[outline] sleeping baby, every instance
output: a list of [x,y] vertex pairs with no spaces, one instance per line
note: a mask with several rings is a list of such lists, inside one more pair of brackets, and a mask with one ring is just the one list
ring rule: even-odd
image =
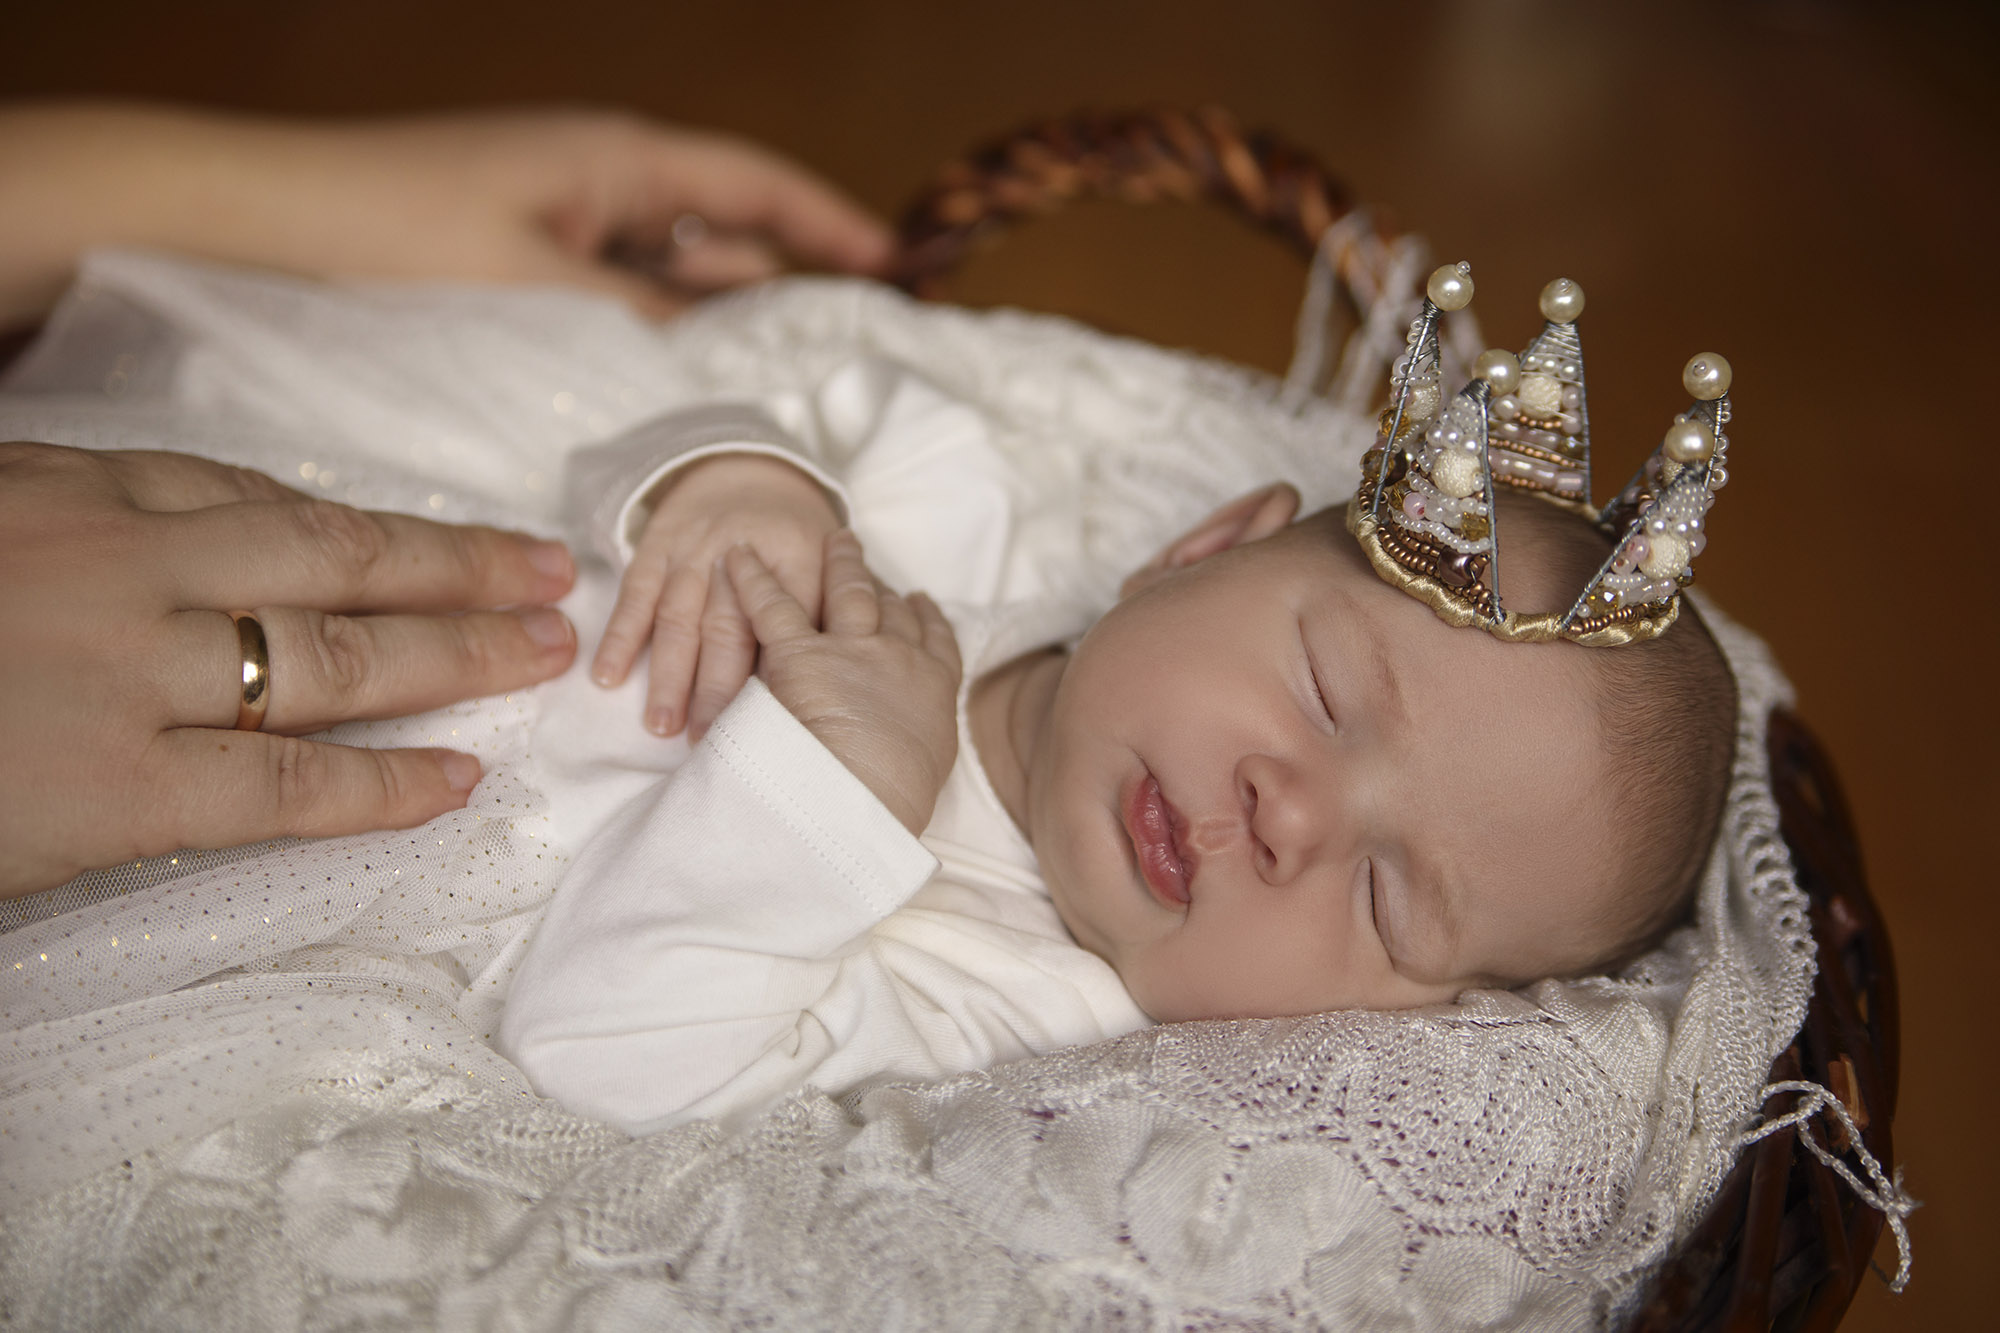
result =
[[[806,1083],[839,1093],[884,1078],[930,1078],[1164,1022],[1446,1004],[1462,991],[1611,969],[1648,949],[1683,918],[1720,818],[1737,710],[1730,672],[1691,606],[1659,637],[1609,651],[1565,641],[1511,643],[1446,621],[1374,570],[1340,507],[1299,516],[1299,493],[1276,483],[1226,503],[1135,566],[1107,611],[1046,559],[1064,526],[985,442],[979,416],[912,373],[876,359],[844,366],[815,395],[673,414],[577,456],[571,488],[623,575],[595,665],[599,685],[618,683],[650,641],[644,732],[630,715],[609,740],[582,683],[565,681],[540,728],[545,765],[615,773],[571,820],[588,833],[512,981],[497,1042],[545,1095],[638,1134],[704,1115],[738,1123]],[[1614,555],[1612,539],[1559,506],[1503,488],[1489,511],[1508,539],[1498,590],[1507,606],[1564,609]]]

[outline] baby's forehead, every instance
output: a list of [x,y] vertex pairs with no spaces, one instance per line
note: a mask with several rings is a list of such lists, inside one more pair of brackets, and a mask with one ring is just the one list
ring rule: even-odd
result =
[[1505,643],[1475,628],[1454,627],[1364,568],[1358,578],[1334,572],[1323,576],[1329,594],[1307,613],[1337,661],[1352,706],[1367,710],[1392,756],[1421,775],[1419,779],[1436,797],[1458,803],[1507,805],[1526,790],[1571,790],[1604,778],[1608,751],[1602,691],[1586,650],[1570,643]]
[[[1484,779],[1506,780],[1531,763],[1558,764],[1565,772],[1591,766],[1604,752],[1599,683],[1587,649],[1565,642],[1508,644],[1475,628],[1451,626],[1422,602],[1380,577],[1345,526],[1345,507],[1320,510],[1293,523],[1274,543],[1273,553],[1289,565],[1294,587],[1304,589],[1298,610],[1316,646],[1336,659],[1326,665],[1338,672],[1352,706],[1409,723],[1409,747],[1456,756],[1461,767]],[[1469,736],[1491,738],[1497,734],[1513,737],[1510,745],[1469,744]]]

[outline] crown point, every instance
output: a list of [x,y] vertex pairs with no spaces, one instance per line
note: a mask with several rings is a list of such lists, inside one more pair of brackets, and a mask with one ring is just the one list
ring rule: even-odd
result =
[[1433,305],[1446,312],[1457,311],[1467,306],[1473,298],[1474,289],[1469,263],[1441,266],[1432,273],[1427,281],[1426,294]]
[[1574,323],[1584,311],[1585,297],[1582,287],[1572,279],[1558,278],[1548,283],[1540,292],[1539,307],[1546,320],[1556,323]]
[[1732,381],[1732,371],[1728,361],[1718,354],[1705,352],[1695,355],[1686,365],[1683,372],[1683,385],[1687,392],[1697,400],[1710,401],[1720,398],[1728,392]]
[[1472,377],[1485,380],[1495,394],[1504,395],[1513,393],[1520,386],[1521,374],[1520,364],[1515,355],[1502,349],[1495,348],[1484,351],[1473,363],[1471,370]]
[[1678,464],[1695,464],[1707,461],[1715,453],[1716,441],[1713,432],[1701,422],[1693,420],[1679,420],[1669,427],[1662,441],[1661,449],[1667,458]]

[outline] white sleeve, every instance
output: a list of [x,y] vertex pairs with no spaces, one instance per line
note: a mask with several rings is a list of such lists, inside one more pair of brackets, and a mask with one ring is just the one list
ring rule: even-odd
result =
[[573,528],[588,533],[594,546],[617,569],[628,563],[662,488],[677,469],[717,453],[746,452],[784,458],[819,483],[870,552],[870,568],[894,587],[924,589],[941,600],[983,604],[1001,593],[1015,534],[1016,514],[1047,510],[1049,497],[1026,485],[995,444],[994,426],[979,411],[894,362],[860,356],[835,368],[811,393],[773,393],[755,402],[713,404],[656,417],[611,440],[577,449],[567,463],[566,490]]
[[590,535],[595,548],[617,569],[629,563],[657,497],[672,474],[698,460],[722,453],[750,453],[781,458],[804,471],[824,488],[845,524],[851,508],[845,487],[807,444],[813,433],[797,411],[787,412],[799,428],[789,429],[777,415],[795,402],[775,399],[771,404],[731,403],[708,405],[651,418],[612,440],[577,449],[567,464],[567,499],[573,521]]
[[844,1040],[846,999],[835,996],[844,956],[865,951],[864,935],[920,889],[938,867],[935,857],[754,678],[681,766],[623,809],[574,861],[511,985],[497,1043],[541,1093],[639,1135],[687,1117],[760,1107],[812,1078],[813,1071]]

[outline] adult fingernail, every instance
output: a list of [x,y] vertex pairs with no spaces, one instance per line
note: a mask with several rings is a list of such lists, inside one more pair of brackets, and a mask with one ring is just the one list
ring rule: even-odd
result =
[[530,563],[538,572],[549,578],[568,580],[574,577],[574,562],[565,546],[559,542],[545,541],[535,541],[528,544],[527,556]]
[[451,751],[437,751],[438,759],[447,781],[453,792],[468,793],[479,781],[482,775],[482,768],[479,762],[470,755]]
[[543,649],[551,650],[568,646],[573,638],[573,631],[567,618],[560,612],[547,608],[537,608],[520,613],[520,619],[523,629],[534,642]]

